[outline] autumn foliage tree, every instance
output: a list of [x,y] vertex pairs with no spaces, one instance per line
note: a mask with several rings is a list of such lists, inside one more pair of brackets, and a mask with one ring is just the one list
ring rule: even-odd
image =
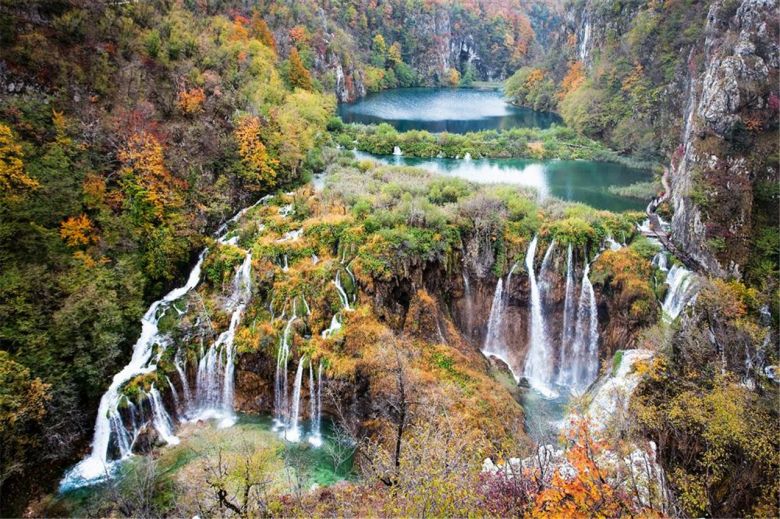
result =
[[276,182],[276,172],[274,168],[279,162],[270,157],[266,147],[261,138],[261,122],[259,117],[248,115],[240,118],[234,131],[234,136],[238,146],[240,158],[240,176],[245,182],[245,186],[254,191],[258,191],[272,188]]
[[60,228],[60,236],[67,245],[71,247],[79,247],[93,242],[94,240],[92,223],[87,215],[81,213],[81,215],[70,217],[62,222]]
[[0,124],[0,193],[5,198],[14,199],[26,193],[39,187],[39,183],[34,179],[28,176],[25,171],[23,159],[24,156],[21,144],[17,141],[10,128],[4,124]]
[[289,74],[290,84],[295,88],[300,88],[306,90],[312,90],[313,87],[311,75],[304,65],[297,49],[293,48],[290,53],[289,60]]
[[267,23],[258,13],[255,12],[251,20],[251,26],[253,33],[253,35],[265,45],[276,53],[277,49],[275,38]]
[[165,165],[163,146],[156,137],[149,133],[137,133],[132,135],[127,144],[117,153],[122,165],[119,173],[123,190],[127,197],[126,203],[133,216],[140,222],[161,221],[167,213],[183,206],[181,192],[186,186],[186,182],[173,176]]
[[559,86],[558,98],[562,99],[572,91],[578,88],[582,85],[585,80],[585,76],[583,64],[581,61],[575,61],[570,63],[568,70],[561,83]]
[[[601,466],[599,458],[608,448],[606,441],[594,439],[591,435],[586,420],[573,425],[569,433],[570,445],[566,452],[567,466],[560,467],[555,470],[549,485],[536,496],[531,516],[541,518],[560,518],[583,517],[599,518],[633,516],[640,512],[627,491],[620,487],[613,474]],[[655,516],[649,511],[645,511],[647,517]]]
[[194,88],[189,90],[185,89],[181,90],[178,94],[177,102],[177,106],[184,114],[193,114],[202,111],[203,104],[206,98],[205,91],[201,88]]

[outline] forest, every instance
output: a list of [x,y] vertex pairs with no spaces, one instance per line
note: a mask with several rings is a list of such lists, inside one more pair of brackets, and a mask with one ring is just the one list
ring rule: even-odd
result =
[[[777,0],[302,0],[158,0],[127,2],[72,0],[0,1],[0,517],[358,516],[363,517],[775,517],[780,515],[780,427],[778,423],[780,291],[780,149],[780,51]],[[413,104],[419,92],[493,92],[508,114],[559,114],[549,128],[515,122],[461,132],[406,129],[389,115],[384,123],[343,122],[336,109],[377,100],[386,92],[407,92],[420,120],[440,107]],[[520,182],[502,183],[403,165],[401,158],[479,165],[548,183],[545,191]],[[564,174],[575,165],[634,177],[603,188]]]

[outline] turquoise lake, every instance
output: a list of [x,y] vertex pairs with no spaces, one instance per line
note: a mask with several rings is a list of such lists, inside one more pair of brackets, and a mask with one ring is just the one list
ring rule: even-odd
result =
[[[568,201],[584,203],[595,208],[614,211],[643,210],[648,201],[618,195],[609,191],[610,186],[627,186],[637,182],[647,182],[652,178],[649,171],[609,162],[512,159],[458,159],[432,158],[426,159],[402,156],[376,156],[358,152],[358,158],[371,158],[385,163],[418,167],[443,175],[452,176],[479,183],[502,183],[534,188],[542,199],[553,197]],[[338,112],[344,121],[368,124],[388,123],[401,131],[420,129],[436,132],[460,133],[490,129],[507,129],[519,127],[533,127],[546,128],[563,122],[557,114],[516,107],[506,102],[501,91],[439,88],[409,88],[384,91],[370,95],[355,103],[339,105]]]
[[505,101],[502,92],[493,90],[435,88],[408,88],[389,90],[369,95],[359,101],[338,106],[338,114],[344,122],[370,124],[389,123],[400,131],[423,130],[435,132],[463,133],[482,130],[500,130],[521,127],[532,127],[547,128],[554,124],[562,124],[561,118],[556,114],[549,112],[540,112],[511,105]]
[[609,186],[624,186],[651,179],[647,171],[614,163],[583,161],[539,161],[520,159],[424,159],[400,156],[377,156],[357,151],[357,158],[367,158],[389,164],[413,166],[446,176],[451,176],[477,183],[502,183],[534,188],[542,199],[553,197],[568,201],[585,203],[595,208],[614,211],[643,210],[648,203],[643,200],[616,195],[609,191]]

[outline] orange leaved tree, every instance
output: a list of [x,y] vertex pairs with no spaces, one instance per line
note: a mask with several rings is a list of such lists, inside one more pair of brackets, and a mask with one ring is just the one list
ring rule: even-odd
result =
[[572,426],[569,439],[572,443],[566,453],[567,465],[557,468],[553,474],[549,487],[541,491],[536,497],[531,516],[541,518],[567,518],[580,517],[601,518],[631,516],[635,515],[636,511],[630,495],[611,479],[608,471],[601,467],[598,461],[600,455],[604,453],[607,447],[605,442],[592,438],[586,420]]

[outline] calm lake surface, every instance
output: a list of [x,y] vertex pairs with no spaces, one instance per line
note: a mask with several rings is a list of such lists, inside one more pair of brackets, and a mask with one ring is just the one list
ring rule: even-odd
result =
[[472,131],[526,127],[547,128],[553,124],[562,124],[561,118],[552,112],[540,112],[510,105],[504,100],[502,92],[486,90],[437,88],[408,88],[383,91],[370,95],[354,103],[340,105],[337,112],[343,121],[350,123],[376,124],[387,122],[400,131],[417,130],[426,130],[432,132],[464,133]]
[[400,156],[377,156],[356,151],[357,159],[367,158],[384,163],[418,167],[441,175],[458,177],[476,183],[499,183],[512,184],[536,189],[540,198],[554,197],[569,201],[585,203],[595,208],[614,211],[635,210],[644,210],[647,201],[615,195],[609,192],[609,186],[625,186],[636,182],[649,180],[649,172],[614,163],[581,161],[537,161],[521,159],[424,159]]

